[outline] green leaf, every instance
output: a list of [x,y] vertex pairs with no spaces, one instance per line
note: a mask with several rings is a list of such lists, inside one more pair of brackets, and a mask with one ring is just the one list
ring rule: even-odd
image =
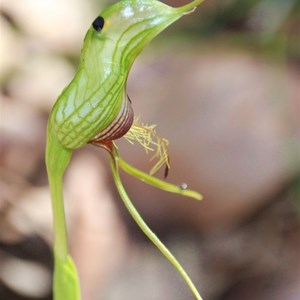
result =
[[79,281],[77,271],[74,263],[71,257],[69,255],[66,260],[62,260],[56,257],[55,259],[54,278],[54,300],[80,300],[80,292]]

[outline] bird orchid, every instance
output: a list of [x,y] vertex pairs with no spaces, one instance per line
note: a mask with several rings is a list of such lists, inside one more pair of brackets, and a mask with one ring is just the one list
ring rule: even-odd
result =
[[[146,224],[134,206],[124,188],[119,173],[119,168],[148,184],[166,191],[201,200],[202,196],[198,193],[188,189],[185,185],[177,186],[152,176],[161,166],[166,165],[166,175],[170,167],[168,151],[168,141],[157,133],[154,126],[142,123],[139,118],[134,116],[131,102],[126,91],[126,82],[131,66],[138,55],[149,42],[168,26],[183,16],[193,11],[203,0],[195,0],[183,6],[177,8],[171,7],[156,0],[121,0],[103,11],[92,23],[85,37],[83,45],[78,69],[74,77],[58,98],[49,117],[47,133],[46,164],[52,201],[54,232],[54,300],[80,300],[79,282],[76,267],[69,254],[66,224],[63,200],[63,175],[69,164],[73,151],[87,144],[91,144],[105,149],[110,154],[110,164],[115,184],[120,196],[129,212],[138,225],[145,234],[176,268],[182,276],[198,300],[202,299],[199,293],[188,275],[176,259]],[[131,143],[137,142],[148,152],[154,152],[153,159],[157,159],[149,174],[142,171],[125,162],[119,154],[115,140],[124,136]]]

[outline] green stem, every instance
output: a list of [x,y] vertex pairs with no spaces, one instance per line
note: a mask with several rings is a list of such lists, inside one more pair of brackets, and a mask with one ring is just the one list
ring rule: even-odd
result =
[[63,261],[67,259],[68,253],[67,233],[65,215],[64,205],[63,200],[63,189],[62,185],[64,172],[68,165],[71,157],[72,152],[61,145],[51,133],[52,133],[50,129],[48,129],[47,145],[46,150],[46,164],[51,195],[52,203],[52,207],[54,230],[54,249],[55,255]]
[[46,152],[46,164],[51,195],[54,230],[54,269],[53,288],[54,300],[80,300],[80,292],[79,279],[77,273],[76,267],[68,252],[67,231],[63,198],[63,177],[65,170],[69,163],[71,157],[72,151],[65,148],[60,144],[52,134],[51,129],[48,127],[48,132]]
[[197,300],[202,300],[200,295],[192,281],[181,265],[173,255],[159,239],[152,231],[144,221],[134,206],[125,190],[121,181],[119,172],[116,158],[112,154],[111,159],[111,166],[114,180],[119,193],[127,209],[137,224],[141,229],[144,233],[151,241],[163,254],[173,265],[178,271],[182,276],[188,285],[195,296]]
[[49,176],[49,182],[51,194],[52,202],[53,223],[54,225],[54,249],[55,255],[64,261],[67,259],[68,252],[67,233],[65,215],[63,200],[62,187],[62,178],[58,177]]

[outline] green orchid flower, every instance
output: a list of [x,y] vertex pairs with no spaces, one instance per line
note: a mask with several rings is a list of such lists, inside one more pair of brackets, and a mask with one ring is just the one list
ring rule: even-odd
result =
[[[108,151],[110,158],[112,173],[118,191],[126,207],[138,225],[146,235],[175,267],[185,280],[197,299],[202,299],[190,278],[176,259],[146,224],[132,203],[123,186],[119,172],[119,168],[148,184],[166,191],[201,200],[202,196],[198,193],[187,189],[185,185],[178,186],[169,183],[152,176],[161,167],[166,164],[166,175],[169,168],[168,141],[157,134],[153,125],[143,124],[139,118],[135,118],[130,100],[126,91],[126,83],[131,66],[138,55],[149,42],[168,26],[183,16],[193,11],[203,0],[196,0],[186,5],[176,8],[171,7],[156,0],[122,0],[104,10],[94,21],[86,34],[83,45],[78,69],[73,79],[60,95],[51,112],[48,123],[46,155],[46,164],[52,200],[54,231],[54,300],[80,300],[79,282],[76,268],[69,254],[63,199],[63,175],[69,163],[74,150],[90,144],[100,147]],[[124,136],[131,143],[137,142],[148,152],[154,151],[153,158],[157,160],[149,174],[135,168],[124,161],[119,155],[116,140]]]

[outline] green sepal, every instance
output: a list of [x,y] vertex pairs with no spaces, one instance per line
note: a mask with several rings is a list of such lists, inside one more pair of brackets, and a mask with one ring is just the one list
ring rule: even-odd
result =
[[165,191],[181,195],[186,197],[190,197],[197,200],[202,200],[203,196],[199,193],[193,190],[180,188],[180,186],[169,183],[158,178],[148,174],[134,167],[123,160],[119,155],[117,147],[114,143],[111,150],[111,154],[116,164],[127,173],[135,177],[143,182],[158,188]]
[[125,206],[137,224],[144,233],[149,239],[159,250],[172,264],[183,278],[186,282],[192,292],[197,300],[203,300],[200,295],[197,289],[191,279],[187,273],[175,257],[169,250],[160,240],[149,227],[145,222],[133,204],[124,187],[120,177],[119,170],[119,166],[117,162],[116,149],[114,149],[115,151],[111,153],[111,167],[113,175],[114,181],[120,196]]

